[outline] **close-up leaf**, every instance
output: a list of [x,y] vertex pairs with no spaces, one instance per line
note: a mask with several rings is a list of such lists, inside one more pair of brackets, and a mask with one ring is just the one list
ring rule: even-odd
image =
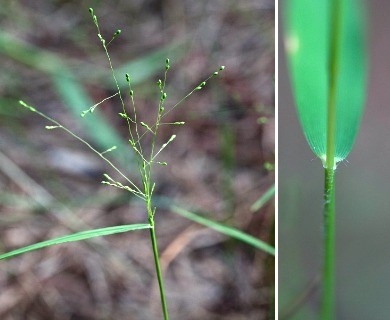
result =
[[[285,44],[294,96],[300,122],[305,136],[313,152],[324,162],[326,157],[326,148],[329,82],[330,78],[329,71],[330,58],[331,2],[327,0],[312,1],[308,0],[291,0],[285,2]],[[365,94],[366,66],[364,33],[365,25],[362,2],[354,0],[341,0],[340,5],[340,31],[336,36],[337,46],[339,46],[339,60],[335,77],[335,141],[334,152],[335,162],[345,159],[352,147],[358,128],[362,113]]]

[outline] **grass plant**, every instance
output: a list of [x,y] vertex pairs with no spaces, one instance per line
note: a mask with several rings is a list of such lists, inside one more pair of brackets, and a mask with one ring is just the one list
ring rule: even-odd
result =
[[362,113],[366,78],[365,55],[364,30],[365,26],[362,2],[354,0],[322,0],[313,2],[309,0],[291,0],[285,2],[285,28],[286,34],[285,41],[291,78],[299,119],[305,136],[313,152],[323,163],[325,180],[324,187],[324,207],[323,214],[324,246],[322,276],[322,289],[320,319],[325,320],[334,319],[335,289],[334,263],[335,231],[335,171],[338,163],[346,158],[352,147],[355,138]]
[[[117,178],[104,173],[102,184],[124,190],[144,202],[147,219],[147,223],[139,224],[113,226],[104,228],[82,231],[37,243],[5,253],[0,255],[0,260],[5,259],[21,254],[53,245],[84,240],[91,238],[137,230],[148,229],[153,253],[156,275],[159,287],[162,312],[164,319],[169,319],[168,311],[164,289],[158,251],[155,222],[154,218],[157,210],[153,200],[153,196],[156,184],[153,178],[153,172],[156,166],[167,166],[166,162],[159,159],[163,152],[177,136],[173,135],[161,145],[158,139],[159,130],[162,125],[179,126],[185,125],[183,121],[164,122],[164,118],[194,93],[204,88],[209,80],[217,76],[224,69],[224,65],[197,85],[173,106],[166,108],[167,93],[166,89],[167,75],[171,66],[168,57],[165,61],[165,70],[163,78],[157,81],[158,97],[158,102],[156,106],[155,121],[151,124],[146,123],[137,118],[137,111],[134,91],[133,90],[131,76],[126,73],[123,77],[127,84],[126,92],[130,99],[130,106],[125,105],[125,96],[122,90],[121,79],[117,77],[117,73],[113,66],[109,52],[109,45],[120,35],[121,31],[117,30],[108,42],[102,35],[99,26],[98,19],[94,13],[93,9],[89,9],[93,22],[96,26],[98,38],[107,58],[115,86],[115,93],[81,112],[81,117],[89,117],[105,100],[119,98],[121,109],[118,114],[126,123],[128,130],[128,144],[133,153],[139,175],[138,181],[131,179],[109,159],[109,154],[122,147],[122,143],[118,146],[108,146],[104,151],[100,151],[94,146],[54,119],[41,112],[36,108],[23,101],[19,101],[20,106],[50,122],[44,127],[48,130],[62,130],[86,146],[109,165],[117,173]],[[274,256],[274,249],[270,246],[257,239],[237,230],[212,221],[185,210],[171,206],[172,211],[193,221],[200,223],[266,252]]]

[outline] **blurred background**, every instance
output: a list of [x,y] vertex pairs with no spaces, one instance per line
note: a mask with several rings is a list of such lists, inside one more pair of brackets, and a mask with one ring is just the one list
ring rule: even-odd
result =
[[[390,199],[388,195],[390,188],[390,172],[389,168],[390,150],[389,128],[390,118],[388,81],[390,74],[390,43],[389,36],[390,24],[387,13],[390,9],[390,2],[381,0],[367,1],[369,57],[369,72],[367,97],[361,127],[354,146],[346,161],[339,164],[336,173],[336,281],[337,319],[389,319],[390,257],[388,247],[390,240]],[[279,65],[279,273],[279,319],[316,319],[319,302],[319,287],[322,250],[322,240],[323,172],[321,162],[311,153],[298,123],[286,68],[281,31],[279,41],[280,50]],[[281,14],[283,1],[279,1]]]
[[[54,118],[90,142],[101,151],[115,145],[120,147],[108,156],[132,177],[136,177],[130,151],[126,144],[126,125],[118,116],[120,105],[116,97],[103,103],[94,114],[81,119],[80,112],[115,92],[105,56],[87,8],[93,7],[98,18],[102,34],[108,41],[118,28],[123,33],[109,45],[111,57],[122,86],[125,72],[131,75],[140,119],[151,124],[159,96],[155,83],[163,74],[166,56],[172,61],[168,77],[168,105],[176,102],[221,65],[226,65],[225,71],[171,114],[168,120],[187,122],[184,127],[164,126],[159,143],[164,143],[174,132],[178,137],[161,156],[169,165],[156,171],[156,198],[180,205],[211,219],[239,229],[273,245],[274,207],[272,199],[253,212],[250,207],[274,184],[274,0],[161,1],[41,1],[1,0],[0,9],[0,252],[6,251],[82,229],[145,222],[146,216],[143,205],[128,193],[101,185],[102,173],[116,174],[84,146],[60,130],[44,130],[50,123],[18,106],[18,100],[22,99]],[[0,262],[0,318],[9,320],[28,319],[161,319],[160,302],[148,232],[138,231],[78,243],[56,246]],[[172,319],[274,319],[274,259],[263,252],[178,216],[168,210],[159,209],[156,217],[157,233],[169,309]]]

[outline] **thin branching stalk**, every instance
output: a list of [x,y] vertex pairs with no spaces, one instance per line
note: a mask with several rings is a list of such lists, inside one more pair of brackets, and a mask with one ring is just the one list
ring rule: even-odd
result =
[[55,120],[31,106],[26,104],[23,100],[18,103],[32,112],[42,117],[55,125],[56,126],[46,126],[46,129],[50,129],[49,130],[58,128],[63,130],[67,133],[75,138],[85,145],[96,154],[101,158],[108,164],[123,178],[129,183],[131,184],[132,188],[132,193],[143,200],[145,199],[145,195],[142,192],[133,181],[128,178],[124,173],[107,158],[103,155],[109,150],[103,151],[105,152],[100,152],[94,148],[91,144],[80,137],[57,121]]

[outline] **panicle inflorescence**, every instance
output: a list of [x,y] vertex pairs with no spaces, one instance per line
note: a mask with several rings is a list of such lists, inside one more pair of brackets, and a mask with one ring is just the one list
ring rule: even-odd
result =
[[[105,174],[105,180],[101,183],[126,190],[143,199],[146,203],[149,219],[154,214],[155,210],[151,206],[151,198],[155,184],[152,180],[152,167],[154,163],[165,167],[168,163],[164,161],[156,161],[157,156],[177,137],[174,133],[171,137],[157,149],[156,142],[160,125],[171,125],[176,126],[185,124],[184,121],[164,122],[160,121],[196,91],[203,89],[211,78],[217,76],[225,67],[221,66],[207,78],[197,85],[178,102],[166,110],[165,105],[167,98],[166,86],[167,78],[167,72],[171,69],[170,58],[165,58],[165,70],[164,77],[156,82],[160,93],[155,122],[151,125],[137,119],[137,113],[131,81],[129,73],[125,73],[125,78],[128,85],[128,94],[131,100],[131,111],[126,107],[121,90],[118,83],[108,50],[108,45],[121,34],[121,30],[116,30],[113,35],[110,41],[106,42],[101,33],[99,26],[98,20],[91,7],[89,12],[96,27],[98,37],[106,54],[112,74],[117,90],[114,94],[93,105],[81,113],[82,117],[94,112],[96,108],[108,100],[118,96],[121,102],[122,111],[117,114],[126,121],[128,126],[129,140],[129,144],[137,159],[142,187],[138,187],[136,183],[131,180],[110,161],[104,155],[117,149],[116,145],[102,152],[98,151],[87,142],[59,123],[55,120],[49,117],[22,101],[19,101],[19,104],[30,111],[40,115],[53,124],[44,127],[49,130],[58,128],[62,129],[89,147],[94,152],[110,165],[115,171],[131,185],[129,186],[124,185]],[[151,141],[149,146],[143,144],[143,137],[148,134],[151,135]]]

